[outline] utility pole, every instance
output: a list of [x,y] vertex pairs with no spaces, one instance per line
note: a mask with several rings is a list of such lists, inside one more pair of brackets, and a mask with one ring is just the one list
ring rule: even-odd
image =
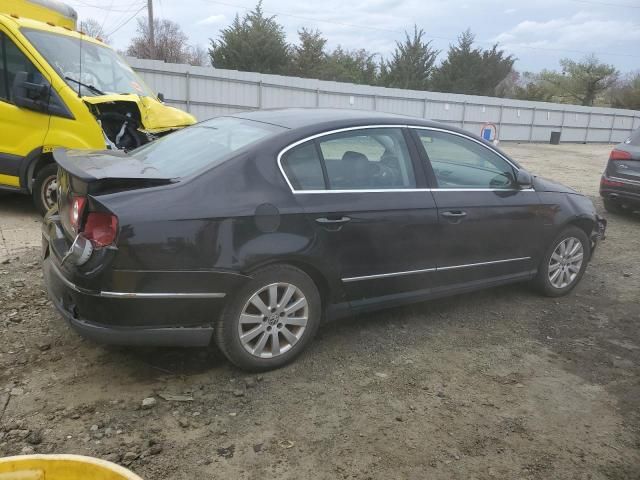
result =
[[148,20],[149,35],[149,39],[150,45],[149,44],[150,52],[150,57],[155,60],[155,37],[154,32],[153,9],[153,0],[147,0]]

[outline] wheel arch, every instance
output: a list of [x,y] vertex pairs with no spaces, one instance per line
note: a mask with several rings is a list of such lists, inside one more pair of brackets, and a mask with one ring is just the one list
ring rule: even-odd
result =
[[43,167],[52,163],[55,163],[51,152],[44,152],[42,147],[38,147],[30,152],[26,157],[20,172],[21,183],[28,193],[32,193],[33,183],[38,171]]
[[299,269],[310,277],[318,289],[320,296],[323,310],[325,309],[331,301],[331,294],[332,292],[329,281],[320,269],[308,262],[296,259],[288,259],[276,258],[278,259],[269,260],[253,266],[244,273],[250,276],[255,272],[261,269],[277,265],[288,265]]

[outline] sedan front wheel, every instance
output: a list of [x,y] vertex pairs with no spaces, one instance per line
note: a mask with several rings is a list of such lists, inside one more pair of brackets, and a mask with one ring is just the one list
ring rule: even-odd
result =
[[255,272],[249,282],[233,296],[216,325],[215,338],[216,344],[229,360],[240,368],[253,371],[262,371],[278,368],[288,363],[303,351],[317,331],[321,316],[321,302],[318,290],[311,278],[299,269],[286,265],[276,265]]
[[588,237],[582,229],[571,225],[563,231],[552,243],[545,255],[539,267],[536,282],[544,295],[555,297],[565,295],[571,291],[579,282],[583,275],[589,260],[591,252]]

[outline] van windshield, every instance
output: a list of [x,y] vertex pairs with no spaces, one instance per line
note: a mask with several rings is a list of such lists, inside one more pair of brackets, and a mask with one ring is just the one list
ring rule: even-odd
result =
[[39,52],[73,90],[79,91],[81,96],[94,96],[104,94],[134,94],[144,96],[154,96],[154,94],[116,52],[109,48],[89,41],[82,41],[72,36],[31,29],[22,29],[23,33]]

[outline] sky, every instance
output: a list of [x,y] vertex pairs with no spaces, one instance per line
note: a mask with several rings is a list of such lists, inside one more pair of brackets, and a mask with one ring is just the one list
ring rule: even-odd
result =
[[[613,65],[622,72],[640,72],[640,0],[365,0],[324,0],[320,1],[263,0],[263,8],[268,15],[274,15],[285,30],[288,42],[297,43],[297,32],[301,27],[316,28],[324,34],[330,50],[338,45],[348,49],[366,49],[387,58],[394,49],[396,40],[404,39],[404,31],[412,30],[414,23],[425,31],[425,37],[432,40],[432,46],[441,51],[440,60],[445,56],[448,47],[464,29],[469,28],[475,33],[478,45],[488,49],[496,41],[503,49],[517,57],[515,68],[520,71],[539,71],[543,69],[560,69],[559,60],[565,57],[578,60],[593,52],[600,60]],[[208,46],[210,38],[218,38],[220,30],[229,25],[236,13],[243,15],[255,6],[255,0],[154,0],[154,16],[171,19],[179,23],[189,38],[190,43]],[[125,49],[136,30],[136,18],[147,16],[146,0],[63,0],[77,10],[80,19],[93,18],[99,21],[117,49]]]

